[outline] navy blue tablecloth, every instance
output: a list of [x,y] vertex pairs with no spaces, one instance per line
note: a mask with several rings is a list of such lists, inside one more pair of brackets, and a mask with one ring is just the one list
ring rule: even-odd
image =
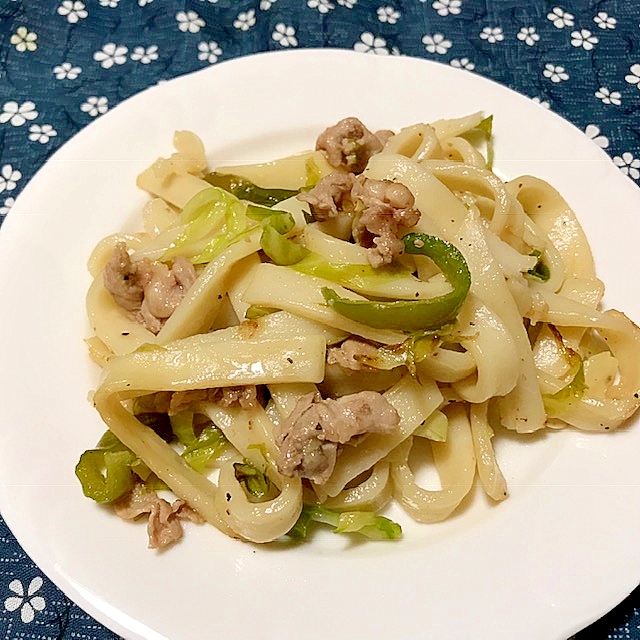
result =
[[[612,161],[631,181],[640,182],[640,2],[628,0],[563,0],[558,3],[539,0],[221,0],[0,0],[0,222],[8,215],[17,196],[50,155],[78,131],[128,97],[153,84],[236,57],[262,51],[314,47],[354,49],[373,55],[402,55],[426,58],[468,69],[513,88],[568,119],[610,155]],[[0,638],[107,640],[117,637],[90,618],[54,586],[23,551],[0,516]],[[640,639],[640,590],[636,590],[617,608],[576,638]]]

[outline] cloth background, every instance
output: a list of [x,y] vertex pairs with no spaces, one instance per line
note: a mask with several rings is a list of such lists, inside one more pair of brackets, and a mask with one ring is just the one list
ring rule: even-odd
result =
[[[566,118],[607,152],[617,167],[636,184],[640,179],[640,3],[636,0],[527,0],[256,0],[0,0],[0,223],[10,211],[16,197],[51,154],[85,126],[142,88],[233,58],[257,52],[287,48],[329,47],[360,50],[372,55],[404,55],[425,58],[465,68],[515,89]],[[58,639],[110,640],[116,637],[67,599],[25,554],[0,516],[0,638],[46,640]],[[598,638],[617,640],[640,639],[640,588],[605,617],[575,637],[579,640]]]

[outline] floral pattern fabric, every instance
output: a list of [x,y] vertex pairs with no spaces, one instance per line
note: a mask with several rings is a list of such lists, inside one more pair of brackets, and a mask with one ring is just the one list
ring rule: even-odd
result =
[[[236,57],[269,50],[316,47],[351,49],[373,55],[402,55],[426,58],[475,72],[510,87],[566,118],[608,153],[616,167],[631,180],[640,183],[640,3],[615,0],[484,0],[120,0],[0,0],[0,223],[10,211],[16,198],[50,155],[76,133],[128,97],[153,84]],[[0,517],[0,638],[113,640],[116,636],[90,618],[55,587],[21,549]],[[575,638],[640,639],[640,593],[638,589],[624,603]]]

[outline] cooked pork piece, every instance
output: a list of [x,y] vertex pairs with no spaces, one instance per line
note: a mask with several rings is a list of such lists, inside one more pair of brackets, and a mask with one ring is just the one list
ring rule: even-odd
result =
[[173,392],[170,401],[167,411],[168,415],[174,415],[185,410],[193,410],[199,405],[205,403],[219,403],[224,407],[229,407],[237,405],[243,408],[248,408],[255,407],[257,403],[257,386],[249,385],[247,386],[238,386],[207,389],[199,389]]
[[415,200],[410,190],[402,184],[390,181],[371,179],[342,171],[334,171],[323,178],[308,192],[299,194],[298,198],[309,203],[314,217],[320,221],[348,214],[352,219],[351,231],[355,241],[368,249],[367,255],[371,265],[375,267],[390,263],[403,253],[404,245],[399,236],[404,235],[406,229],[416,225],[421,213],[414,207]]
[[375,137],[379,140],[383,147],[383,149],[389,139],[396,134],[392,130],[388,130],[379,130],[374,133]]
[[135,312],[139,311],[144,295],[143,285],[137,273],[137,267],[133,265],[129,254],[124,243],[117,243],[105,267],[103,278],[105,286],[119,305],[128,311]]
[[278,467],[282,474],[290,477],[297,476],[307,478],[318,484],[324,483],[330,476],[335,466],[339,445],[343,445],[357,436],[369,433],[392,433],[399,425],[399,415],[393,406],[379,393],[372,391],[363,391],[334,399],[322,399],[318,394],[310,393],[300,397],[292,413],[276,430],[276,443],[279,448]]
[[180,540],[183,534],[181,519],[199,523],[205,522],[202,517],[182,500],[176,500],[171,503],[161,498],[154,492],[144,489],[143,484],[136,484],[133,489],[112,505],[115,512],[119,517],[128,520],[133,520],[144,514],[148,514],[148,522],[147,527],[149,542],[149,548],[160,549],[168,546]]
[[361,173],[366,166],[371,156],[381,151],[384,143],[374,134],[358,119],[354,117],[349,117],[340,121],[335,125],[326,129],[318,138],[316,144],[316,149],[325,151],[329,164],[334,167],[342,167],[353,173]]
[[308,202],[315,219],[320,221],[336,217],[345,213],[350,213],[353,207],[350,196],[351,190],[354,184],[354,174],[345,171],[337,170],[320,179],[316,185],[308,192],[301,192],[298,196],[299,200]]
[[369,179],[359,176],[355,181],[351,194],[352,199],[362,205],[361,212],[356,216],[352,228],[353,239],[359,244],[368,248],[368,260],[375,267],[390,263],[404,252],[404,244],[398,236],[404,234],[403,229],[414,226],[420,218],[420,213],[414,206],[415,200],[409,189],[403,185],[392,181]]
[[184,293],[192,286],[196,278],[195,270],[191,262],[182,256],[178,256],[170,268],[165,264],[161,262],[146,263],[140,267],[140,276],[144,283],[144,299],[141,306],[158,319],[165,319],[169,317],[184,297]]
[[105,268],[103,279],[106,288],[112,295],[117,303],[135,316],[137,320],[153,333],[158,333],[167,319],[182,300],[186,292],[196,280],[196,272],[190,261],[182,256],[177,257],[171,266],[161,262],[154,262],[144,259],[137,262],[132,261],[124,243],[118,243],[115,248]]
[[367,370],[372,368],[365,364],[362,361],[366,358],[376,359],[377,351],[376,347],[369,343],[356,339],[350,338],[343,341],[339,347],[330,347],[327,352],[327,363],[331,365],[336,364],[345,369],[356,371]]

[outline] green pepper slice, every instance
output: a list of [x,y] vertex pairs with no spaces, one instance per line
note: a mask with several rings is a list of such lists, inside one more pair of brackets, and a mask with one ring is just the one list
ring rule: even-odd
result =
[[273,492],[273,487],[271,482],[267,475],[250,463],[246,461],[243,463],[233,463],[235,479],[242,485],[251,498],[250,501],[258,501],[256,502],[266,501]]
[[432,259],[444,275],[453,288],[449,293],[425,300],[405,300],[389,301],[352,300],[341,297],[332,288],[324,287],[322,292],[327,304],[337,312],[350,319],[378,329],[393,329],[408,332],[437,329],[454,320],[469,291],[471,278],[467,264],[462,254],[454,245],[437,237],[420,233],[409,233],[403,237],[406,253],[426,256]]
[[84,452],[75,468],[76,475],[80,481],[85,495],[99,503],[108,503],[117,500],[133,487],[134,477],[130,466],[135,460],[135,456],[131,451],[124,449],[117,450],[101,449],[92,449]]
[[205,181],[212,185],[223,189],[231,193],[241,200],[247,200],[256,204],[270,207],[280,202],[297,194],[298,192],[294,190],[276,189],[270,189],[259,187],[249,180],[233,174],[226,174],[215,172],[211,172],[204,176]]
[[529,254],[537,258],[537,262],[532,269],[528,270],[525,275],[539,281],[544,282],[548,281],[552,275],[549,267],[543,260],[543,255],[541,251],[537,250],[534,250]]

